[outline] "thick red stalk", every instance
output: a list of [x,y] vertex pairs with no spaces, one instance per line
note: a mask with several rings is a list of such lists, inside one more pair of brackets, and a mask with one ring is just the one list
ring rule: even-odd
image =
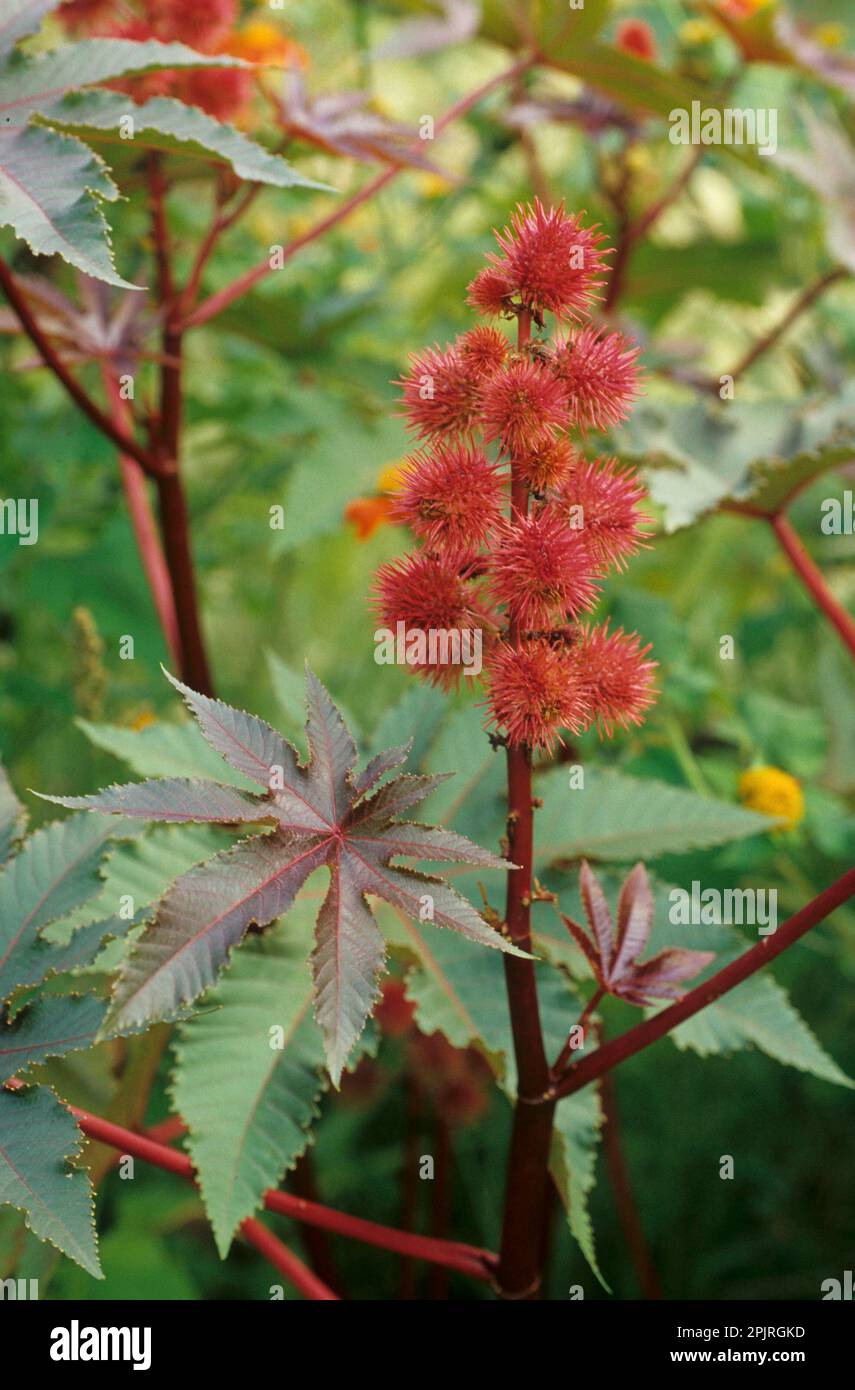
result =
[[[514,1299],[536,1298],[540,1288],[543,1216],[548,1196],[548,1165],[555,1105],[539,1103],[550,1086],[550,1073],[542,1036],[534,961],[505,954],[503,958],[517,1072],[518,1098],[515,1107],[508,1166],[497,1287],[502,1297]],[[520,746],[508,746],[508,857],[517,867],[508,873],[505,925],[508,937],[525,951],[531,948],[530,912],[533,863],[533,806],[530,750]],[[512,459],[511,518],[524,518],[528,508],[528,488],[517,463]],[[518,329],[518,348],[524,348],[530,337],[531,315],[521,311]],[[512,642],[520,635],[512,622],[509,635]]]
[[771,936],[765,938],[684,996],[679,1001],[616,1038],[606,1043],[571,1067],[554,1089],[554,1096],[560,1098],[574,1093],[659,1039],[761,969],[823,920],[855,894],[855,867],[826,889],[786,922]]
[[[302,249],[320,238],[379,192],[408,166],[403,163],[390,166],[337,208],[284,248],[278,264],[288,261]],[[183,321],[182,328],[186,329],[200,326],[219,314],[271,273],[272,268],[268,257],[204,301]],[[435,136],[497,88],[511,81],[532,66],[534,57],[526,57],[462,97],[437,120],[434,127]]]
[[803,584],[820,610],[834,627],[852,655],[855,656],[855,620],[842,606],[830,591],[822,574],[809,555],[785,514],[781,512],[770,518],[773,529],[781,546]]
[[157,269],[159,301],[166,315],[162,341],[160,415],[152,442],[159,461],[157,484],[162,537],[174,595],[183,657],[182,676],[199,693],[212,695],[214,691],[201,624],[190,538],[190,522],[179,464],[183,405],[183,338],[177,319],[176,290],[172,271],[170,242],[165,203],[166,189],[159,158],[156,153],[150,156],[148,168],[154,246]]

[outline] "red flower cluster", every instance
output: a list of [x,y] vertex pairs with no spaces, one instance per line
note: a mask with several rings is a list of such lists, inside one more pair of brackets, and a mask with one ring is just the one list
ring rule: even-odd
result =
[[646,541],[642,486],[635,472],[612,459],[587,460],[575,450],[566,432],[608,429],[624,419],[637,392],[637,349],[619,334],[581,326],[567,339],[529,338],[531,321],[541,326],[545,310],[563,318],[582,316],[594,298],[605,256],[600,235],[560,208],[547,211],[539,202],[521,209],[498,239],[501,250],[470,285],[470,302],[484,311],[520,321],[517,346],[495,327],[475,328],[444,349],[433,347],[411,358],[411,371],[402,381],[403,411],[411,428],[427,445],[410,456],[390,508],[393,519],[410,527],[422,548],[378,571],[375,604],[384,625],[416,641],[406,661],[435,683],[454,684],[463,672],[457,647],[427,639],[477,627],[483,651],[490,720],[512,745],[550,748],[564,729],[577,733],[595,724],[604,735],[640,722],[652,699],[653,662],[637,636],[581,621],[595,605],[607,568],[620,568]]
[[[239,15],[238,0],[142,0],[134,6],[116,6],[113,0],[68,0],[58,11],[60,19],[68,29],[102,37],[119,37],[142,41],[154,39],[164,42],[180,42],[204,54],[225,53]],[[222,120],[234,117],[249,100],[252,90],[252,76],[248,69],[222,67],[170,72],[160,71],[110,84],[139,101],[165,95],[178,98]]]

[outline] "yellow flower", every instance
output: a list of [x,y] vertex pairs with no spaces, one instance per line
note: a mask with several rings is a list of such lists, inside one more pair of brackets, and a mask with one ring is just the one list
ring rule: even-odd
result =
[[804,813],[804,798],[801,785],[792,775],[776,767],[755,767],[742,774],[738,786],[739,798],[745,806],[760,813],[783,820],[786,828],[791,829],[802,820]]
[[129,722],[129,727],[135,731],[140,731],[151,726],[157,722],[156,717],[151,711],[144,709],[131,718]]
[[380,493],[393,493],[399,489],[403,472],[406,470],[406,460],[398,460],[386,465],[381,471],[377,478],[377,488]]
[[274,25],[261,18],[249,21],[239,32],[228,40],[228,51],[235,56],[240,57],[250,62],[283,67],[290,63],[305,67],[308,62],[308,56],[303,48]]
[[847,30],[843,24],[830,22],[817,26],[813,31],[813,37],[824,46],[832,48],[839,47],[845,42]]
[[700,18],[686,21],[680,28],[679,35],[682,42],[688,46],[701,45],[714,39],[719,31],[709,20]]
[[440,174],[431,172],[426,172],[419,175],[417,182],[424,196],[429,199],[434,199],[442,197],[452,189],[453,185],[451,181]]

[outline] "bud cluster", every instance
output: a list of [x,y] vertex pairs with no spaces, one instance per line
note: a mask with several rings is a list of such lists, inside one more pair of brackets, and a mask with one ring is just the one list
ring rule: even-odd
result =
[[[494,326],[478,326],[444,349],[432,347],[411,358],[411,369],[401,382],[404,415],[421,445],[408,459],[391,502],[391,518],[408,526],[421,545],[415,552],[378,570],[375,603],[384,624],[417,633],[478,627],[483,631],[489,722],[513,745],[551,748],[564,730],[577,733],[595,724],[603,734],[640,722],[652,699],[653,663],[638,637],[587,622],[609,568],[620,568],[646,541],[643,488],[635,472],[611,458],[587,459],[567,436],[610,429],[625,418],[638,391],[637,349],[620,334],[583,323],[596,299],[608,253],[597,229],[538,202],[517,211],[510,228],[496,234],[500,250],[469,286],[469,303],[484,315],[518,321],[517,344]],[[439,659],[415,664],[427,679],[446,686],[457,682],[461,667]],[[576,322],[568,336],[530,338],[531,324],[544,331],[544,314]]]

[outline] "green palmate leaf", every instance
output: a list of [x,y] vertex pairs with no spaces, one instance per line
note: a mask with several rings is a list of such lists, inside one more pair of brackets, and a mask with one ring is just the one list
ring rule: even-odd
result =
[[0,1083],[17,1074],[30,1064],[91,1047],[104,1022],[107,1006],[106,1001],[92,994],[63,996],[53,995],[46,996],[27,1006],[10,1022],[0,1009]]
[[48,826],[34,833],[17,856],[0,872],[0,1003],[19,987],[40,982],[51,967],[52,948],[39,940],[39,934],[47,924],[66,915],[97,893],[101,886],[100,868],[107,851],[110,823],[105,818],[82,815]]
[[37,32],[44,17],[60,4],[62,0],[0,0],[0,56],[5,57],[18,41]]
[[26,812],[14,792],[2,764],[0,764],[0,866],[6,861],[23,831],[26,821]]
[[239,178],[283,188],[300,187],[330,192],[335,190],[302,175],[280,156],[272,154],[233,127],[222,123],[202,111],[171,98],[158,97],[137,105],[121,94],[99,90],[69,93],[56,104],[43,108],[41,114],[52,126],[74,131],[92,143],[107,141],[132,149],[136,147],[201,156],[229,166]]
[[0,1089],[0,1205],[8,1204],[24,1212],[27,1225],[38,1238],[49,1241],[98,1279],[102,1277],[98,1259],[93,1221],[93,1200],[90,1180],[85,1170],[69,1165],[82,1149],[83,1137],[71,1114],[48,1089],[40,1088],[14,1092]]
[[558,1103],[556,1110],[550,1167],[560,1197],[565,1209],[570,1230],[597,1278],[608,1289],[597,1262],[593,1227],[588,1206],[588,1199],[595,1185],[597,1156],[603,1121],[603,1114],[599,1090],[594,1086],[589,1086]]
[[849,386],[830,401],[811,401],[796,405],[791,402],[729,402],[719,405],[703,403],[685,407],[657,406],[638,411],[626,427],[622,456],[643,467],[651,497],[664,510],[666,531],[673,532],[728,502],[746,503],[771,515],[797,490],[830,469],[850,460],[855,446],[855,388]]
[[537,813],[535,850],[538,863],[545,864],[584,858],[624,863],[726,843],[775,828],[780,822],[737,806],[652,780],[634,778],[610,769],[602,772],[586,768],[584,788],[570,789],[566,772],[557,769],[538,779],[537,793],[543,800],[543,808]]
[[105,222],[101,209],[101,200],[115,201],[119,194],[103,163],[84,144],[70,136],[39,127],[0,130],[0,225],[12,227],[36,254],[58,254],[85,273],[123,288],[139,288],[124,280],[114,271]]
[[132,771],[143,777],[169,775],[213,778],[239,787],[250,788],[256,785],[251,779],[226,766],[204,738],[197,725],[191,722],[177,723],[156,722],[138,730],[112,725],[94,724],[79,718],[78,725],[93,744],[126,763]]
[[323,865],[330,869],[330,887],[319,913],[312,957],[315,1014],[324,1032],[328,1068],[335,1084],[375,1001],[386,948],[366,902],[367,895],[386,900],[418,921],[427,919],[494,949],[521,954],[442,880],[391,863],[402,854],[421,861],[462,861],[488,868],[507,868],[505,862],[457,834],[427,826],[394,823],[394,817],[423,799],[437,784],[438,778],[401,775],[373,790],[376,781],[402,762],[406,750],[394,749],[357,774],[357,751],[347,727],[323,686],[307,671],[306,688],[308,764],[302,765],[294,748],[264,720],[194,692],[170,677],[196,716],[205,738],[233,768],[266,792],[252,800],[214,783],[205,817],[205,787],[182,779],[108,791],[88,798],[58,799],[63,803],[147,819],[204,818],[221,822],[248,805],[247,818],[274,821],[274,831],[243,841],[183,875],[169,889],[118,978],[107,1026],[121,1030],[171,1015],[210,986],[251,922],[263,927],[287,911],[309,874]]
[[45,53],[23,57],[17,54],[0,69],[0,121],[7,126],[25,126],[33,113],[50,111],[66,92],[103,83],[127,75],[161,69],[196,67],[247,67],[243,60],[225,55],[205,55],[179,43],[164,43],[154,40],[140,42],[119,38],[104,38],[65,44]]
[[777,1061],[830,1082],[851,1088],[854,1084],[824,1050],[790,1001],[785,990],[768,974],[754,976],[677,1028],[669,1035],[680,1050],[691,1049],[704,1056],[756,1047]]
[[312,1016],[313,982],[307,961],[318,900],[302,895],[286,922],[263,937],[252,938],[234,958],[227,973],[205,1001],[213,1007],[182,1026],[174,1049],[176,1061],[172,1091],[176,1109],[190,1126],[189,1148],[220,1254],[225,1258],[238,1225],[257,1210],[267,1188],[277,1185],[309,1143],[309,1127],[318,1116],[318,1101],[325,1087],[323,1038]]

